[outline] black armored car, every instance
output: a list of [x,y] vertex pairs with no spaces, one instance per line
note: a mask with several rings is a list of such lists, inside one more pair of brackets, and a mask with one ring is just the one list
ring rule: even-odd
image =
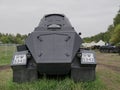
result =
[[65,15],[59,14],[50,14],[44,16],[39,24],[32,33],[29,34],[25,41],[25,43],[26,44],[17,46],[17,51],[14,55],[12,60],[11,65],[13,72],[13,81],[16,82],[26,82],[36,80],[42,75],[59,75],[70,75],[72,79],[76,82],[81,81],[88,81],[93,80],[95,79],[95,75],[96,61],[94,52],[89,50],[84,50],[80,49],[81,43],[82,45],[82,40],[80,36],[79,36],[71,25],[69,21],[66,17]]

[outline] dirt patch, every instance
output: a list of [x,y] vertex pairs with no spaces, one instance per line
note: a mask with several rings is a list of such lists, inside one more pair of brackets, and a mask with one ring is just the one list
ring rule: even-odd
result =
[[115,71],[120,72],[120,67],[110,65],[99,63],[96,64],[99,65],[100,65],[111,69]]
[[1,65],[0,67],[0,71],[8,69],[10,69],[10,65]]

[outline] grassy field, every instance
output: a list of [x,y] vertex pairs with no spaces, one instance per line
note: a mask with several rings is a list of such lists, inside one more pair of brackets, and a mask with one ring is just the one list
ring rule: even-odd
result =
[[0,65],[5,65],[10,64],[11,60],[13,55],[16,50],[16,47],[14,46],[0,46]]
[[[37,81],[26,83],[21,84],[13,83],[12,80],[12,70],[9,68],[7,68],[3,70],[1,68],[0,73],[0,90],[120,90],[120,56],[116,54],[105,54],[97,52],[96,53],[97,62],[98,64],[96,70],[96,79],[95,81],[87,82],[82,83],[84,82],[74,83],[69,77],[65,77],[67,78],[61,80],[53,79],[49,79],[45,77]],[[7,58],[5,58],[2,56],[0,56],[4,58],[1,65],[7,64],[10,63],[10,58],[12,58],[12,53],[9,54]],[[11,52],[10,50],[9,52]],[[2,53],[1,51],[0,53]],[[9,56],[10,54],[11,56]],[[5,60],[7,61],[4,61]]]

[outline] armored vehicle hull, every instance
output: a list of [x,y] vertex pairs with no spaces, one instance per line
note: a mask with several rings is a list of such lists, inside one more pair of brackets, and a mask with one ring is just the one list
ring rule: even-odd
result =
[[80,36],[79,36],[71,25],[69,21],[64,15],[60,14],[48,14],[50,15],[45,15],[39,24],[32,33],[30,33],[25,41],[25,44],[23,45],[17,46],[17,51],[13,57],[12,61],[11,66],[13,70],[13,81],[16,82],[23,82],[35,80],[39,78],[39,75],[45,74],[48,75],[64,75],[71,74],[71,79],[72,77],[74,81],[85,81],[94,80],[95,78],[95,73],[96,61],[94,52],[92,51],[81,50],[80,47],[82,43],[82,40]]

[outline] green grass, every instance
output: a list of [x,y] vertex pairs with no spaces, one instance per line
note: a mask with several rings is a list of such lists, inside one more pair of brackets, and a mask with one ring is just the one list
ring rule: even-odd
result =
[[12,70],[8,69],[9,70],[4,70],[1,72],[0,73],[0,90],[105,90],[105,85],[103,83],[100,79],[99,75],[97,75],[97,77],[95,81],[88,82],[84,82],[83,84],[83,82],[75,83],[70,78],[66,77],[66,78],[61,80],[53,79],[49,79],[45,77],[44,77],[41,79],[40,79],[37,81],[26,83],[19,84],[17,83],[12,82]]
[[12,57],[16,49],[16,47],[14,46],[0,46],[0,65],[4,65],[9,64],[11,63]]

